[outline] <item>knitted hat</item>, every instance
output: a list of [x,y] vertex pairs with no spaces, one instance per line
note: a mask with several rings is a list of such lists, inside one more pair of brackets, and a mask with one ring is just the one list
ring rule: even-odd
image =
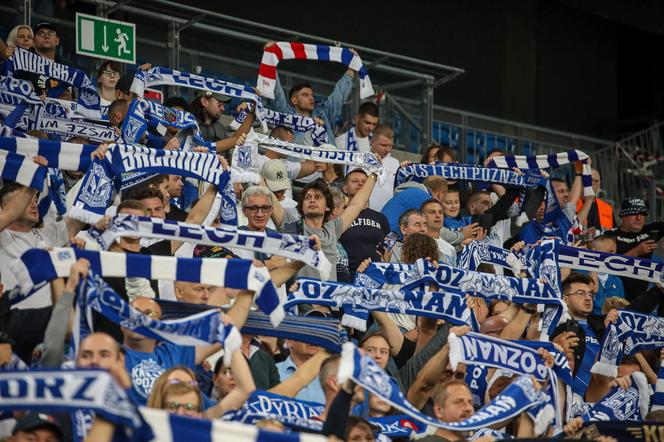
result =
[[642,199],[638,198],[633,198],[629,197],[631,198],[626,198],[622,201],[621,208],[619,213],[619,217],[641,214],[648,216],[648,206],[646,202]]

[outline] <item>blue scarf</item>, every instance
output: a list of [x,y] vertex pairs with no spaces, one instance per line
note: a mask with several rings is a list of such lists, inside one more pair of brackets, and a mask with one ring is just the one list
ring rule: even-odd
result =
[[331,265],[322,251],[312,250],[315,242],[304,236],[284,234],[272,231],[258,232],[240,229],[228,226],[217,228],[155,218],[126,215],[119,215],[112,218],[107,229],[103,233],[95,230],[88,231],[97,241],[103,250],[107,250],[117,238],[125,236],[155,238],[184,241],[204,245],[238,248],[280,256],[302,261],[324,273],[329,275]]
[[412,434],[418,433],[425,426],[422,423],[413,419],[410,416],[403,414],[397,415],[390,415],[379,418],[368,417],[367,419],[372,426],[379,428],[378,433],[389,438],[408,438]]
[[606,396],[596,403],[592,405],[591,409],[583,415],[584,422],[605,421],[642,421],[648,413],[651,391],[644,374],[640,372],[635,372],[631,374],[632,384],[626,391],[618,386],[612,388]]
[[487,263],[511,270],[512,266],[509,262],[511,254],[514,259],[520,259],[518,255],[510,251],[488,243],[484,241],[470,241],[461,251],[457,256],[457,266],[460,268],[473,271],[476,271],[481,263]]
[[624,277],[635,278],[657,284],[664,283],[664,263],[657,262],[647,259],[584,249],[560,245],[559,248],[559,260],[560,266],[575,269],[605,273]]
[[365,271],[356,273],[354,285],[375,289],[382,288],[385,284],[394,285],[401,285],[412,278],[413,266],[409,264],[385,263],[376,263],[372,262]]
[[231,97],[252,101],[256,107],[256,116],[258,120],[263,122],[263,129],[267,131],[267,127],[263,120],[266,111],[261,100],[260,96],[255,93],[254,88],[243,85],[212,78],[205,77],[185,72],[157,66],[145,71],[139,70],[135,73],[135,77],[130,90],[135,93],[140,97],[142,97],[146,88],[163,85],[190,88],[217,93]]
[[383,166],[373,153],[369,152],[353,152],[328,149],[323,146],[316,148],[309,146],[300,145],[261,134],[256,133],[253,130],[248,133],[246,144],[260,147],[280,153],[288,155],[293,157],[335,164],[342,164],[358,168],[362,168],[369,172],[381,177],[384,169]]
[[0,137],[0,150],[4,150],[26,156],[42,156],[46,158],[48,162],[48,167],[68,171],[85,171],[90,167],[91,161],[90,155],[98,147],[91,144],[81,144],[39,139],[8,137]]
[[4,125],[11,128],[17,127],[20,122],[29,117],[26,113],[29,109],[32,117],[38,121],[43,107],[43,103],[34,91],[30,82],[12,77],[6,77],[0,76],[0,103],[7,106],[8,115],[4,118]]
[[621,310],[615,323],[611,323],[605,330],[598,359],[592,368],[591,372],[607,376],[616,377],[618,366],[624,354],[628,355],[643,350],[664,348],[664,318],[647,315],[629,311]]
[[140,429],[143,425],[140,415],[124,390],[119,387],[107,371],[99,369],[78,369],[71,370],[0,371],[0,410],[26,410],[34,412],[74,412],[80,410],[90,410],[114,424],[124,428],[127,436],[138,436]]
[[[327,132],[324,125],[318,125],[314,118],[296,114],[289,114],[280,112],[266,108],[264,115],[264,121],[271,125],[285,127],[297,132],[312,132],[313,146],[319,146],[328,143]],[[253,106],[250,104],[248,109],[243,109],[230,124],[231,128],[237,130],[246,119]]]
[[32,293],[43,285],[57,278],[67,277],[70,269],[77,259],[84,258],[90,262],[92,271],[103,277],[138,277],[152,279],[175,280],[200,283],[223,287],[250,290],[256,293],[255,304],[269,316],[274,325],[278,325],[284,316],[283,308],[266,267],[256,268],[250,260],[207,258],[179,258],[168,256],[157,256],[94,251],[69,248],[55,248],[48,250],[32,248],[28,250],[10,266],[15,275],[23,295],[15,298],[12,302],[17,302]]
[[224,170],[217,156],[213,154],[152,149],[145,147],[116,144],[111,146],[102,160],[95,159],[84,177],[70,214],[71,217],[93,224],[103,217],[107,207],[111,204],[114,192],[121,188],[121,174],[134,171],[174,174],[200,179],[216,185],[218,189],[224,188],[230,178],[230,174]]
[[91,328],[92,324],[87,320],[92,316],[87,312],[94,310],[113,322],[142,335],[160,341],[166,341],[177,345],[188,346],[206,345],[218,342],[224,343],[224,359],[226,364],[230,364],[230,358],[233,352],[239,349],[241,344],[241,336],[233,325],[223,323],[218,310],[208,310],[188,317],[165,321],[153,319],[134,308],[110,288],[100,276],[91,271],[87,278],[81,281],[78,288],[77,301],[79,321],[86,322],[75,341],[80,342],[85,336],[85,331]]
[[411,279],[403,284],[403,290],[410,290],[430,284],[434,284],[442,291],[446,293],[455,293],[461,296],[469,294],[490,300],[497,299],[520,303],[549,304],[562,305],[559,293],[552,287],[536,279],[528,278],[517,278],[469,271],[439,263],[437,268],[427,260],[419,259],[414,266],[414,272]]
[[[357,152],[359,151],[358,143],[356,137],[356,127],[354,124],[347,132],[347,142],[346,151]],[[373,134],[369,132],[369,142],[371,142],[373,138]]]
[[239,410],[225,414],[222,419],[230,421],[252,424],[264,419],[274,419],[291,428],[298,430],[318,432],[322,431],[323,421],[312,419],[323,413],[325,405],[295,399],[263,391],[257,390],[252,393]]
[[537,352],[537,348],[542,347],[550,350],[554,346],[536,342],[523,345],[524,341],[514,342],[471,332],[458,338],[453,332],[447,337],[450,348],[449,358],[453,370],[460,363],[469,363],[501,369],[506,369],[517,374],[532,376],[540,380],[548,380],[548,404],[541,404],[532,410],[536,424],[536,434],[542,434],[552,420],[558,432],[562,431],[563,419],[559,412],[559,406],[560,400],[558,396],[557,372],[562,373],[566,382],[569,386],[572,381],[571,372],[563,354],[555,351],[554,357],[561,366],[554,370],[548,368]]
[[34,163],[33,158],[2,150],[0,153],[0,177],[4,180],[14,181],[25,186],[33,188],[41,192],[44,188],[47,172],[47,168],[38,164]]
[[[339,320],[323,318],[286,315],[278,327],[273,326],[269,317],[258,311],[251,310],[245,323],[240,332],[245,334],[275,337],[285,339],[291,339],[322,347],[334,353],[340,353],[342,343],[347,341],[347,336],[344,330],[339,327]],[[158,300],[162,310],[163,318],[168,319],[183,317],[214,308],[206,305],[189,304],[181,302]]]
[[81,112],[93,118],[99,114],[100,98],[93,84],[82,70],[54,62],[35,53],[17,47],[14,52],[13,56],[7,60],[7,70],[13,77],[18,72],[23,71],[44,76],[50,79],[58,80],[60,84],[54,89],[47,90],[47,95],[51,97],[56,97],[60,95],[64,92],[64,87],[61,83],[65,83],[77,89],[77,101],[81,108]]
[[480,328],[471,309],[467,307],[464,296],[431,292],[407,292],[369,289],[346,284],[307,278],[298,278],[299,287],[297,291],[289,293],[285,308],[289,309],[299,304],[306,303],[344,308],[344,316],[352,314],[357,321],[350,321],[342,319],[342,324],[365,330],[368,317],[368,310],[382,311],[392,313],[408,314],[446,320],[454,324],[465,325],[470,325],[475,329]]
[[211,420],[196,418],[191,418],[168,413],[167,411],[141,407],[140,412],[151,427],[155,436],[153,440],[161,442],[179,442],[183,441],[208,442],[215,442],[231,440],[239,442],[326,442],[327,438],[312,434],[301,435],[300,433],[278,433],[235,422],[224,422],[220,420]]
[[477,181],[504,184],[521,187],[535,187],[545,185],[546,180],[543,176],[530,172],[526,172],[523,176],[515,172],[501,169],[494,167],[485,167],[472,165],[445,163],[436,165],[420,164],[412,164],[399,168],[396,174],[395,179],[394,187],[397,187],[405,182],[411,181],[422,182],[429,176],[441,176],[446,179],[457,181]]
[[167,107],[153,101],[145,99],[134,99],[129,105],[127,112],[122,124],[121,133],[122,139],[125,144],[134,144],[138,143],[149,126],[155,129],[162,136],[166,134],[166,127],[173,127],[191,132],[193,138],[197,145],[203,145],[213,151],[216,149],[214,143],[205,141],[200,134],[197,120],[193,114],[180,110]]
[[529,156],[520,155],[502,156],[493,157],[487,166],[510,169],[515,168],[526,170],[538,170],[552,168],[556,168],[560,166],[570,164],[576,161],[583,162],[582,182],[584,187],[584,196],[593,196],[591,169],[588,163],[589,158],[587,154],[579,150],[570,150],[554,154]]
[[511,384],[489,404],[478,411],[471,417],[459,422],[447,423],[439,421],[423,414],[406,400],[395,381],[386,373],[369,357],[361,354],[352,343],[346,343],[343,347],[341,361],[337,377],[340,384],[344,383],[347,379],[351,379],[366,390],[386,401],[399,410],[416,420],[428,426],[425,434],[430,434],[437,428],[462,432],[476,430],[510,420],[524,411],[536,406],[546,400],[545,395],[541,392],[536,391],[530,376],[521,376]]

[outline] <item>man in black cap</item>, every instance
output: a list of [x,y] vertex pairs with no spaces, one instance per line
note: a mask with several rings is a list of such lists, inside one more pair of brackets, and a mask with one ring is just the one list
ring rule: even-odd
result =
[[[623,200],[619,214],[621,221],[620,227],[611,230],[605,233],[616,238],[617,253],[635,257],[650,259],[659,239],[664,235],[664,222],[657,222],[646,224],[648,213],[648,207],[645,201],[639,198],[628,197]],[[621,277],[624,286],[626,299],[630,301],[645,292],[649,282],[638,279]]]
[[194,114],[199,124],[201,136],[207,141],[216,141],[228,138],[226,129],[220,119],[224,111],[224,105],[229,102],[232,98],[210,91],[200,91],[194,100],[191,104],[192,113]]
[[63,436],[61,428],[53,417],[49,415],[41,413],[32,413],[32,411],[17,421],[10,437],[5,442],[59,442],[63,440]]
[[35,52],[39,55],[54,61],[56,56],[56,49],[59,44],[60,40],[57,34],[57,30],[51,22],[45,21],[41,21],[34,27],[34,46]]

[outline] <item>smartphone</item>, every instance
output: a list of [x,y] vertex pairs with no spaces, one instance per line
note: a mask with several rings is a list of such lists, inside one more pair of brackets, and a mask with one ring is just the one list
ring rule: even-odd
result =
[[385,237],[382,243],[384,250],[387,252],[391,251],[397,241],[397,234],[393,232],[389,232]]
[[493,216],[492,214],[481,214],[477,215],[472,215],[471,220],[472,223],[476,223],[481,227],[488,233],[492,226]]
[[654,229],[649,232],[649,236],[651,240],[658,241],[659,239],[660,233],[659,229]]

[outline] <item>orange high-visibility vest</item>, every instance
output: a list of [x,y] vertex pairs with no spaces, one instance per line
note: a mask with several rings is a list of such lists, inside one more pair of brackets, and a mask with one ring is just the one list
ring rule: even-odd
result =
[[[610,229],[614,227],[613,216],[613,210],[611,205],[596,197],[594,201],[597,207],[599,217],[600,225],[604,229]],[[583,205],[583,200],[579,199],[577,202],[577,214],[582,209]]]

